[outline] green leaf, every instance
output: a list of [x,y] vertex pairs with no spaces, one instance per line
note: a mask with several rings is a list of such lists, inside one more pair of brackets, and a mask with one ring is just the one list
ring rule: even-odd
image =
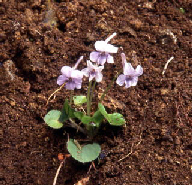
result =
[[74,114],[76,117],[77,118],[83,123],[85,124],[89,124],[92,120],[93,119],[89,116],[88,116],[81,112],[74,112]]
[[64,105],[62,111],[66,111],[65,112],[68,116],[70,118],[75,118],[74,111],[75,113],[75,110],[71,108],[69,104],[67,98],[64,103]]
[[108,120],[111,125],[116,126],[120,126],[124,124],[125,124],[125,119],[122,117],[124,116],[118,113],[114,113],[112,114],[108,114],[109,120]]
[[92,118],[92,121],[97,125],[95,126],[99,127],[101,122],[103,121],[104,117],[99,110],[95,112]]
[[59,121],[63,123],[65,121],[69,119],[69,117],[65,110],[64,105],[61,111],[61,114],[59,120]]
[[81,123],[88,124],[92,121],[92,118],[90,116],[84,115],[81,120],[83,122]]
[[54,128],[54,129],[58,129],[62,127],[64,125],[59,121],[60,115],[61,117],[61,112],[57,110],[52,110],[50,111],[45,115],[44,120],[46,122],[48,126]]
[[108,114],[106,111],[104,106],[100,103],[98,105],[99,110],[101,113],[107,120],[111,125],[116,126],[120,126],[124,124],[125,124],[125,119],[124,121],[123,115],[122,115],[118,113]]
[[108,119],[108,113],[106,111],[104,106],[100,103],[98,105],[99,110],[103,116],[107,119]]
[[74,112],[75,117],[79,119],[80,120],[81,120],[84,114],[81,112],[75,111],[77,112]]
[[87,102],[87,100],[86,96],[74,96],[73,99],[75,105],[81,106],[82,104]]
[[89,144],[82,146],[79,145],[76,140],[70,139],[67,143],[67,148],[72,157],[78,161],[83,163],[90,162],[94,160],[99,157],[100,151],[101,153],[101,148],[99,144],[95,143],[91,144]]

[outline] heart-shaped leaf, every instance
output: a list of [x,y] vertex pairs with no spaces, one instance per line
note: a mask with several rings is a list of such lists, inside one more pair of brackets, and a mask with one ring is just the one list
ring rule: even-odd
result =
[[108,114],[107,111],[106,111],[104,106],[100,103],[98,105],[99,110],[101,113],[107,120],[111,125],[116,126],[120,126],[124,124],[125,124],[125,119],[122,117],[124,116],[118,113]]
[[83,163],[90,162],[94,160],[99,157],[100,151],[101,153],[101,148],[99,144],[96,143],[84,145],[85,146],[80,146],[78,142],[76,140],[70,139],[67,143],[67,148],[72,157],[78,161]]
[[87,102],[87,100],[86,96],[74,96],[73,99],[75,105],[81,106],[82,104]]
[[112,114],[108,114],[109,119],[109,123],[114,126],[120,126],[124,124],[125,124],[125,119],[122,117],[124,116],[118,113],[114,113]]
[[50,111],[45,115],[44,120],[46,122],[48,126],[54,128],[54,129],[58,129],[62,127],[64,125],[59,121],[60,115],[61,117],[61,112],[57,110],[52,110]]

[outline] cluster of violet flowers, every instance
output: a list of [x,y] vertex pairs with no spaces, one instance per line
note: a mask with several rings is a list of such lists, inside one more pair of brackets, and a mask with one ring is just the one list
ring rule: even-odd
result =
[[[101,82],[103,77],[102,70],[104,69],[104,65],[106,62],[109,63],[114,63],[114,59],[112,55],[111,54],[117,53],[118,49],[119,48],[107,43],[115,36],[116,36],[116,32],[111,35],[104,41],[96,41],[95,44],[95,49],[97,50],[90,53],[90,58],[87,62],[87,68],[81,70],[77,70],[79,63],[83,60],[83,56],[81,56],[77,62],[74,67],[64,66],[62,67],[61,71],[62,75],[59,76],[57,80],[57,84],[61,86],[65,83],[65,88],[69,90],[80,89],[81,89],[83,76],[85,76],[89,78],[89,82],[91,82],[94,78],[96,82]],[[139,65],[134,69],[131,64],[126,61],[125,53],[121,53],[122,62],[123,68],[123,74],[121,74],[117,77],[116,82],[119,86],[123,86],[125,83],[125,88],[128,88],[132,86],[136,86],[138,81],[138,77],[143,74],[143,68]]]
[[[45,115],[44,119],[48,126],[55,129],[58,129],[64,126],[69,126],[74,128],[88,136],[91,141],[97,133],[101,125],[105,122],[102,121],[105,120],[112,126],[123,126],[126,122],[122,114],[116,112],[112,113],[108,113],[103,104],[102,105],[102,101],[113,83],[116,82],[120,86],[125,85],[125,88],[128,88],[132,86],[136,86],[138,81],[138,77],[143,74],[143,68],[139,65],[134,69],[131,64],[126,61],[125,53],[121,53],[122,63],[123,68],[123,72],[121,75],[121,71],[115,75],[111,82],[108,86],[104,91],[98,103],[98,107],[96,111],[92,113],[91,110],[91,105],[94,92],[96,84],[102,81],[103,77],[102,73],[104,68],[105,63],[114,63],[114,59],[112,55],[118,52],[118,47],[112,45],[108,43],[117,34],[113,32],[113,34],[103,41],[95,41],[95,47],[96,51],[91,52],[89,58],[87,61],[87,67],[81,70],[76,69],[83,59],[83,56],[81,56],[73,67],[67,66],[63,66],[61,70],[61,74],[57,80],[57,84],[61,86],[59,90],[63,87],[70,91],[70,100],[68,103],[68,99],[65,99],[62,110],[51,110]],[[96,143],[84,145],[81,147],[77,141],[69,139],[67,143],[67,148],[72,157],[81,162],[90,162],[98,158],[101,151],[100,145]],[[73,90],[77,89],[81,89],[84,76],[89,78],[89,83],[87,92],[87,96],[72,96]],[[72,107],[72,102],[76,106],[82,106],[85,102],[87,105],[87,111],[86,113],[82,107],[83,111],[79,111],[78,109]],[[70,122],[66,122],[68,119]]]

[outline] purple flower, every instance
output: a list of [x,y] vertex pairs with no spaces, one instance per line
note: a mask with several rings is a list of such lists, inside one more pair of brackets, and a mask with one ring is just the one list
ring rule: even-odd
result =
[[75,88],[77,89],[81,89],[82,80],[83,76],[83,73],[81,71],[77,70],[76,69],[78,65],[81,61],[83,58],[84,57],[80,57],[80,58],[77,62],[73,68],[72,68],[68,66],[63,66],[61,70],[62,75],[59,76],[57,80],[57,84],[59,85],[63,85],[62,84],[66,83],[65,88],[69,90],[74,90]]
[[104,68],[104,66],[100,66],[94,65],[88,60],[87,61],[87,68],[83,69],[82,71],[86,77],[89,77],[89,81],[93,80],[95,77],[96,82],[101,82],[102,80],[103,75],[102,74],[101,72]]
[[111,53],[117,53],[118,49],[119,48],[107,43],[117,34],[115,33],[112,34],[112,35],[108,37],[105,41],[96,41],[95,43],[95,47],[97,51],[94,51],[90,53],[90,59],[92,62],[96,62],[99,65],[104,65],[107,60],[107,63],[114,63],[113,55],[112,57],[110,54]]
[[138,76],[142,75],[143,73],[143,69],[139,64],[136,69],[133,68],[131,64],[132,63],[127,63],[126,61],[125,54],[123,53],[121,54],[123,66],[123,74],[119,75],[119,76],[116,81],[117,84],[121,86],[125,84],[125,88],[128,88],[132,86],[136,86],[138,81]]

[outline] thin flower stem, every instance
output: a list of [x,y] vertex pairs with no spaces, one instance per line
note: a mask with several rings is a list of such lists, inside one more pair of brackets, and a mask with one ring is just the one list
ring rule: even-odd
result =
[[90,80],[87,94],[87,114],[89,117],[90,113],[90,92],[92,84],[92,80],[91,82]]
[[117,78],[118,76],[122,71],[122,70],[118,72],[108,86],[103,93],[100,99],[100,102],[102,102],[105,96],[111,87],[114,82]]
[[70,94],[70,100],[69,104],[71,107],[72,103],[73,95],[73,91],[71,91]]
[[96,81],[94,81],[91,92],[90,99],[90,106],[91,108],[91,104],[92,102],[93,96],[95,89]]

